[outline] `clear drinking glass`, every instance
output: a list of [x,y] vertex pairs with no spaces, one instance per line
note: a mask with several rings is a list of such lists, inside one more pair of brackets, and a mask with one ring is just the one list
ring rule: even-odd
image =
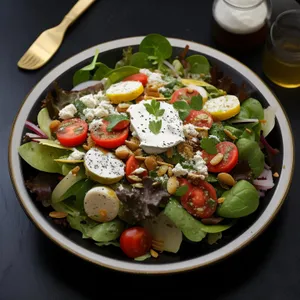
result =
[[263,60],[263,69],[265,74],[271,81],[280,86],[288,88],[295,88],[300,87],[300,10],[290,10],[280,14],[271,26],[269,37],[266,44]]

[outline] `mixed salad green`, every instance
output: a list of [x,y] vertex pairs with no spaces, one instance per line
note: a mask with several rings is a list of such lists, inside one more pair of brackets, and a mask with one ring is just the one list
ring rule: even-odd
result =
[[188,46],[178,55],[174,57],[172,47],[166,38],[158,34],[150,34],[143,39],[137,53],[130,47],[123,50],[123,57],[112,67],[98,61],[98,50],[90,64],[76,71],[73,77],[74,89],[66,92],[55,83],[53,88],[44,99],[37,117],[37,125],[27,120],[24,142],[19,148],[19,154],[27,164],[39,171],[38,175],[25,181],[26,186],[50,211],[49,215],[55,222],[81,232],[84,239],[91,239],[99,246],[117,245],[129,257],[140,261],[151,256],[156,257],[163,251],[177,253],[183,241],[217,243],[222,237],[222,232],[236,225],[236,221],[255,212],[259,205],[259,199],[274,186],[272,170],[268,165],[268,158],[279,153],[266,142],[266,137],[275,125],[275,114],[271,107],[264,109],[259,101],[249,96],[244,86],[237,87],[230,78],[222,75],[211,65],[207,58],[201,55],[188,55]]

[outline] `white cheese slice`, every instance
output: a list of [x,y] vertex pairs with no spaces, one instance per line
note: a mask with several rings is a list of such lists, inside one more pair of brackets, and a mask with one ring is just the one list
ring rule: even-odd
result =
[[[172,105],[165,102],[160,102],[160,109],[164,109],[164,114],[160,117],[156,117],[148,112],[144,104],[151,104],[151,100],[144,100],[137,104],[132,105],[127,109],[130,115],[131,125],[136,134],[141,141],[140,146],[146,153],[151,154],[158,154],[166,151],[170,148],[175,146],[180,143],[184,141],[183,124],[177,112]],[[152,121],[159,121],[162,120],[162,125],[160,130],[158,134],[154,134],[149,128],[149,123]]]

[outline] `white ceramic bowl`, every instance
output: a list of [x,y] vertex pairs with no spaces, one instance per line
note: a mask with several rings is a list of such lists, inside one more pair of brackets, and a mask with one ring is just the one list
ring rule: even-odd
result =
[[173,47],[183,48],[188,44],[191,50],[207,56],[220,63],[225,69],[236,74],[248,82],[249,86],[256,90],[263,99],[276,110],[277,130],[281,140],[282,166],[280,177],[266,206],[251,224],[237,236],[222,246],[211,252],[195,257],[182,260],[180,256],[173,260],[158,260],[151,263],[139,263],[118,257],[114,257],[92,250],[66,235],[51,224],[33,200],[25,188],[22,170],[22,163],[17,151],[22,139],[24,124],[36,102],[43,96],[51,83],[59,77],[63,77],[68,70],[85,60],[92,58],[97,47],[101,53],[139,44],[144,37],[131,37],[101,44],[86,50],[72,57],[55,68],[42,79],[31,91],[25,100],[17,115],[12,129],[9,152],[9,163],[12,182],[21,204],[27,214],[40,230],[53,241],[70,252],[86,260],[99,265],[117,270],[135,273],[154,273],[158,274],[184,271],[208,265],[227,257],[248,244],[264,230],[272,220],[280,208],[287,194],[291,181],[294,165],[294,143],[291,128],[287,117],[279,102],[268,88],[257,75],[248,68],[236,60],[214,49],[194,42],[171,38],[167,38]]

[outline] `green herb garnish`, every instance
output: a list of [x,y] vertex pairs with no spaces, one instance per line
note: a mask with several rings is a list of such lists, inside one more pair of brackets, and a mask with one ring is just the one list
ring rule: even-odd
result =
[[162,126],[162,120],[158,120],[160,121],[150,121],[149,124],[149,129],[153,132],[151,133],[157,134],[159,133]]
[[187,185],[183,185],[179,187],[176,191],[174,195],[180,197],[185,195],[188,191],[188,187]]
[[216,146],[218,143],[218,141],[214,138],[203,138],[200,144],[202,149],[206,151],[209,154],[217,154],[217,150]]
[[128,117],[126,115],[120,114],[116,115],[118,114],[112,114],[114,115],[110,115],[105,118],[109,123],[106,129],[107,129],[108,132],[112,131],[115,126],[122,121],[126,121],[125,120],[129,121]]

